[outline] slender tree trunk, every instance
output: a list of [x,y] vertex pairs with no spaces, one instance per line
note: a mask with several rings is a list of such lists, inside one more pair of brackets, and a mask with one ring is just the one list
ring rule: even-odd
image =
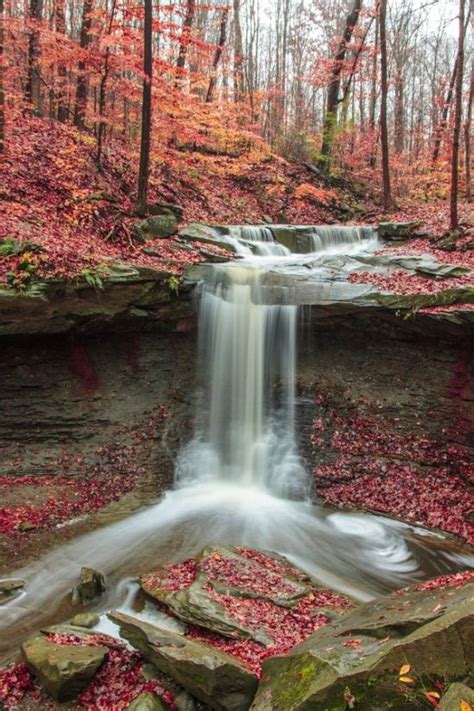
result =
[[457,56],[450,80],[447,94],[442,108],[441,119],[435,131],[435,138],[432,155],[432,162],[433,166],[437,163],[439,156],[443,135],[447,126],[450,107],[452,103],[457,76],[458,58]]
[[[57,117],[59,121],[64,122],[67,120],[68,112],[66,100],[66,67],[63,61],[59,61],[58,66],[58,72],[59,88],[56,95],[58,108]],[[57,35],[61,35],[61,37],[65,37],[66,31],[64,7],[64,0],[55,0],[55,28]],[[57,41],[59,45],[60,40],[57,36]]]
[[5,151],[5,98],[4,83],[5,69],[4,64],[5,60],[4,47],[4,39],[5,35],[4,30],[4,0],[0,0],[0,154]]
[[466,190],[466,198],[470,203],[472,199],[471,170],[471,140],[472,116],[474,97],[474,59],[471,64],[471,69],[470,88],[468,97],[466,117],[464,128],[465,150],[465,168]]
[[178,56],[176,66],[178,71],[175,86],[179,84],[179,79],[185,66],[189,46],[190,36],[192,26],[195,13],[195,0],[187,0],[185,17],[181,36]]
[[381,133],[382,155],[383,188],[384,204],[385,209],[390,209],[393,205],[393,199],[391,189],[390,160],[389,151],[389,138],[388,133],[387,110],[388,80],[387,55],[386,24],[386,16],[387,0],[381,0],[380,5],[380,37],[381,59]]
[[41,95],[40,76],[38,63],[39,53],[39,30],[38,25],[42,18],[43,0],[30,0],[29,15],[29,20],[31,24],[28,35],[28,53],[27,62],[28,68],[26,85],[25,90],[25,98],[28,103],[33,105],[37,112],[41,113]]
[[82,16],[80,39],[80,47],[82,52],[82,56],[78,63],[78,75],[76,89],[74,116],[74,124],[80,129],[84,128],[87,105],[87,78],[86,74],[87,66],[85,55],[87,48],[91,42],[91,29],[92,21],[91,14],[93,7],[93,0],[84,0]]
[[347,17],[344,31],[334,59],[328,93],[326,111],[323,126],[323,131],[321,148],[320,153],[320,167],[329,173],[331,170],[331,162],[333,145],[337,122],[337,114],[338,106],[341,101],[340,93],[341,75],[348,45],[352,37],[353,31],[358,21],[362,5],[362,0],[355,0],[351,11]]
[[206,102],[209,103],[213,100],[213,95],[217,80],[217,68],[222,55],[223,49],[226,41],[228,14],[229,16],[229,9],[225,8],[222,13],[222,17],[220,25],[220,31],[218,44],[215,51],[212,66],[212,71],[206,97]]
[[[99,117],[97,149],[97,162],[100,166],[106,129],[106,123],[104,119],[106,103],[106,87],[110,71],[110,45],[108,45],[105,54],[102,74],[99,86],[99,100],[98,105],[99,113]],[[107,29],[107,33],[110,37],[112,33],[115,14],[117,4],[117,0],[112,0],[112,4],[110,12],[110,17]]]
[[458,203],[459,163],[459,155],[462,109],[463,87],[464,61],[464,37],[465,29],[464,25],[465,13],[465,0],[460,0],[459,7],[459,36],[458,41],[457,66],[455,108],[451,173],[450,226],[451,231],[459,229]]
[[136,210],[138,214],[142,214],[146,213],[148,188],[151,123],[152,99],[152,77],[153,67],[152,44],[152,15],[153,9],[152,0],[145,0],[144,33],[144,73],[142,107],[141,136],[140,162],[138,176],[138,190]]
[[404,129],[405,107],[405,99],[404,84],[403,71],[401,67],[397,67],[395,74],[395,92],[394,125],[394,146],[396,154],[400,154],[403,152],[404,144]]
[[236,101],[242,100],[245,94],[245,86],[243,66],[243,48],[242,31],[240,15],[240,0],[233,0],[234,16],[234,96]]

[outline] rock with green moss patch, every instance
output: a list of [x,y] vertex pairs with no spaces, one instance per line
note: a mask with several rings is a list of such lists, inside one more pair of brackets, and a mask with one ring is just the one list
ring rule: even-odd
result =
[[176,633],[161,629],[151,624],[119,612],[113,612],[108,615],[120,628],[121,635],[142,653],[144,657],[162,672],[168,675],[195,697],[217,711],[247,711],[253,699],[257,686],[257,677],[231,656],[207,644],[187,638]]
[[[337,711],[346,709],[348,695],[355,697],[356,708],[365,711],[377,709],[409,709],[404,693],[411,687],[421,690],[435,678],[451,681],[464,678],[472,669],[474,650],[471,643],[474,633],[474,583],[460,589],[437,591],[427,591],[383,598],[359,607],[346,615],[342,620],[323,627],[291,650],[288,656],[270,658],[264,663],[262,677],[251,711]],[[399,669],[404,664],[411,665],[410,675],[416,682],[408,687],[399,681]]]
[[77,696],[91,680],[103,662],[107,651],[106,647],[98,647],[57,644],[49,641],[46,637],[40,635],[25,642],[21,647],[22,655],[28,667],[37,677],[42,688],[51,696],[59,702],[71,700]]

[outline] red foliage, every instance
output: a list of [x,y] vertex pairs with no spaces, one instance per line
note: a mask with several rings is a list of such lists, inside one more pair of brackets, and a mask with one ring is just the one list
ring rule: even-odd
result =
[[[142,675],[142,669],[145,662],[142,656],[136,651],[129,651],[124,644],[105,635],[92,635],[82,638],[72,635],[48,635],[50,641],[58,644],[78,646],[108,646],[108,651],[103,664],[90,683],[78,697],[74,707],[84,711],[124,711],[132,701],[144,692],[153,692],[158,695],[171,711],[176,711],[173,693],[161,677],[147,681]],[[0,671],[0,699],[4,704],[7,711],[15,711],[18,703],[31,693],[33,698],[38,703],[37,708],[53,709],[57,706],[44,696],[34,678],[24,664],[17,664]]]
[[[235,657],[247,667],[260,676],[262,662],[268,657],[285,653],[293,646],[323,625],[329,622],[328,617],[318,610],[322,607],[335,607],[344,608],[351,604],[347,599],[327,590],[311,587],[309,592],[290,608],[269,600],[217,592],[211,583],[214,579],[230,589],[238,587],[246,594],[273,597],[280,591],[292,595],[295,591],[290,581],[282,581],[282,575],[288,574],[288,567],[263,553],[239,546],[238,553],[249,561],[248,566],[234,558],[212,554],[200,561],[199,567],[204,570],[209,579],[205,586],[207,593],[226,610],[228,616],[244,627],[261,630],[272,642],[267,647],[253,640],[229,639],[194,625],[188,625],[187,634],[190,638],[203,641]],[[171,591],[181,590],[189,586],[195,579],[197,571],[195,560],[191,559],[179,564],[169,564],[164,567],[164,573],[153,573],[142,578],[146,588],[159,587]],[[294,575],[301,579],[302,573],[294,569]]]
[[355,415],[345,419],[330,410],[315,420],[312,444],[320,451],[333,451],[333,463],[316,465],[314,473],[318,494],[328,503],[334,506],[372,510],[392,515],[410,522],[440,529],[458,536],[474,545],[474,527],[470,518],[474,509],[474,494],[467,480],[474,474],[466,447],[459,445],[441,445],[411,433],[397,432],[396,423],[384,418],[372,418]]
[[412,585],[397,591],[391,597],[402,595],[408,592],[428,590],[443,590],[450,587],[459,587],[474,579],[474,571],[466,571],[462,572],[446,575],[421,583]]

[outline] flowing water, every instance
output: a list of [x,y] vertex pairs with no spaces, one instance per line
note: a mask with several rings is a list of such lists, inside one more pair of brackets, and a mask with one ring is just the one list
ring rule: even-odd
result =
[[[125,610],[140,607],[138,587],[131,577],[168,559],[183,559],[210,543],[240,544],[272,550],[286,555],[320,582],[362,600],[433,575],[465,568],[474,562],[461,548],[432,533],[381,516],[337,512],[311,504],[309,475],[298,453],[295,436],[295,390],[297,306],[292,305],[291,286],[276,287],[278,294],[261,282],[268,269],[281,268],[295,259],[285,247],[281,252],[268,228],[246,228],[239,233],[242,261],[213,267],[201,291],[199,331],[199,372],[203,374],[194,438],[178,457],[175,486],[158,504],[105,528],[81,537],[13,574],[28,581],[26,590],[0,609],[0,649],[6,658],[19,640],[47,621],[66,619],[72,614],[66,595],[76,581],[82,564],[101,569],[109,576],[109,593],[98,603],[98,612],[118,606]],[[312,261],[320,254],[372,249],[374,233],[356,228],[314,228]]]

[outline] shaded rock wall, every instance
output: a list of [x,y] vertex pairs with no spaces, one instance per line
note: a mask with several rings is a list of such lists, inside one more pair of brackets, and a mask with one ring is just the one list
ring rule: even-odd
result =
[[63,451],[84,453],[87,449],[110,441],[121,428],[135,428],[146,424],[147,415],[162,404],[171,416],[159,442],[155,445],[156,466],[160,465],[169,481],[170,462],[182,440],[188,437],[191,428],[195,369],[195,340],[193,334],[158,334],[136,332],[98,336],[54,336],[16,340],[2,340],[0,360],[2,386],[0,390],[0,440],[3,453],[3,468],[18,455],[25,462],[40,464],[40,470],[48,468],[48,460]]

